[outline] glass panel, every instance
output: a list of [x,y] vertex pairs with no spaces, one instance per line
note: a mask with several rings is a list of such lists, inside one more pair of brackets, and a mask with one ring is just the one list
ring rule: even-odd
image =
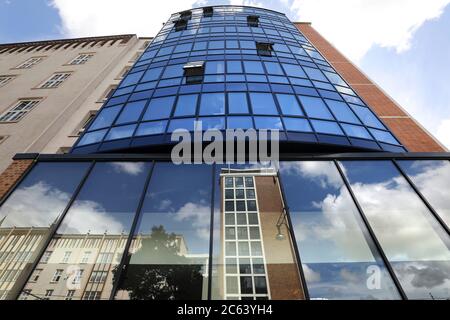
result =
[[446,160],[438,161],[440,160],[406,160],[398,161],[398,163],[419,190],[450,229],[450,162]]
[[195,115],[196,111],[198,95],[183,95],[178,97],[178,100],[174,116],[182,116]]
[[372,138],[369,133],[364,127],[360,126],[346,124],[342,124],[342,126],[345,132],[348,136],[367,139],[372,139]]
[[264,117],[258,116],[260,117],[254,117],[256,129],[274,129],[283,130],[283,125],[280,118],[278,117]]
[[284,123],[286,127],[286,130],[291,131],[311,132],[312,130],[310,125],[306,119],[293,118],[289,118],[285,117],[284,119]]
[[[284,224],[277,226],[282,211],[283,205],[275,168],[260,168],[254,165],[232,166],[217,167],[215,179],[214,230],[212,284],[212,298],[216,300],[228,300],[232,299],[243,300],[268,299],[303,299],[303,294],[300,279],[291,241],[288,230]],[[278,231],[283,233],[282,239],[276,236]],[[258,199],[257,193],[261,195]]]
[[284,75],[283,71],[280,64],[279,63],[271,62],[264,62],[264,64],[268,73],[268,74],[279,75]]
[[241,73],[243,72],[242,67],[241,61],[227,61],[227,72],[230,73]]
[[172,109],[175,99],[174,95],[169,97],[157,98],[153,98],[150,102],[144,115],[143,120],[157,120],[169,117],[172,111]]
[[352,112],[350,108],[346,103],[333,100],[325,99],[326,102],[329,107],[338,121],[348,122],[353,123],[360,124],[360,122],[356,117],[354,113]]
[[386,129],[383,125],[376,117],[368,108],[354,105],[351,105],[351,107],[365,125],[381,129]]
[[147,101],[138,101],[136,102],[132,102],[125,105],[119,117],[116,122],[116,124],[121,124],[130,122],[134,122],[138,121]]
[[84,134],[80,141],[77,144],[77,146],[80,146],[94,143],[102,141],[102,140],[105,135],[107,131],[107,129],[103,129],[105,130],[100,130]]
[[201,99],[200,110],[199,114],[202,115],[220,115],[225,113],[225,98],[223,93],[213,93],[209,94],[202,94]]
[[301,67],[297,65],[287,64],[282,64],[283,68],[288,76],[299,77],[306,78],[306,75]]
[[283,114],[286,115],[302,116],[303,112],[301,111],[300,106],[295,96],[294,95],[280,94],[276,94],[276,96]]
[[253,128],[253,122],[251,117],[242,117],[238,116],[236,117],[228,117],[227,120],[227,128],[230,129],[244,129],[242,130]]
[[167,121],[157,121],[153,122],[147,122],[140,124],[137,130],[136,135],[137,136],[151,135],[164,133],[167,125]]
[[102,128],[108,127],[112,124],[120,110],[121,110],[121,106],[116,106],[114,107],[106,108],[101,111],[92,124],[89,128],[90,131]]
[[343,135],[342,131],[337,123],[328,121],[312,120],[311,122],[316,132],[321,133],[328,134]]
[[384,142],[392,144],[398,144],[398,142],[393,136],[393,135],[386,131],[376,130],[378,129],[373,129],[369,128],[370,131],[373,135],[378,141]]
[[253,113],[256,114],[260,114],[277,115],[278,113],[272,94],[266,93],[250,93],[250,98],[252,106]]
[[318,98],[302,96],[298,96],[304,108],[307,115],[312,118],[326,119],[330,120],[334,119],[330,112],[325,104],[322,99]]
[[134,132],[137,125],[133,124],[134,125],[130,125],[115,127],[111,129],[105,139],[106,140],[112,140],[125,138],[130,137],[132,136]]
[[73,162],[68,163],[42,162],[35,165],[33,169],[18,186],[0,208],[0,289],[3,293],[0,299],[15,299],[20,293],[28,272],[43,248],[45,240],[50,236],[54,229],[54,224],[63,212],[78,185],[85,174],[90,164]]
[[212,166],[192,165],[174,165],[170,163],[157,163],[154,168],[143,206],[136,232],[133,239],[128,258],[128,264],[115,299],[179,300],[177,299],[196,300],[207,298],[207,269],[209,258],[211,183]]
[[[303,161],[301,162],[285,162],[281,163],[280,171],[292,222],[310,295],[314,299],[399,299],[398,292],[384,265],[378,252],[365,227],[358,211],[342,181],[340,176],[333,162],[321,162]],[[370,270],[378,270],[379,279],[379,286],[368,286],[371,275]]]
[[244,61],[244,66],[246,74],[247,73],[251,73],[264,74],[264,71],[261,62],[255,61]]
[[420,199],[390,161],[342,161],[341,164],[356,196],[383,249],[391,263],[404,290],[409,298],[416,299],[448,299],[450,295],[450,278],[446,275],[450,274],[450,261],[449,238]]
[[[120,261],[128,235],[149,170],[151,164],[136,162],[119,162],[115,163],[97,163],[91,172],[83,187],[62,222],[46,251],[51,253],[42,257],[36,269],[42,270],[38,280],[31,278],[25,287],[26,291],[30,289],[33,296],[44,297],[47,290],[53,290],[52,295],[44,298],[48,299],[63,300],[71,290],[75,290],[71,298],[75,300],[84,299],[88,296],[93,295],[98,299],[104,300],[109,299],[117,266]],[[62,277],[55,280],[54,273],[57,269],[62,270]]]
[[231,113],[241,114],[244,113],[249,113],[249,111],[247,99],[247,95],[244,93],[229,93],[228,96],[228,112]]

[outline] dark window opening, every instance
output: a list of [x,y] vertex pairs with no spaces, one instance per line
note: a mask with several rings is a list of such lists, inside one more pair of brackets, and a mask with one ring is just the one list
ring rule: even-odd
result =
[[256,42],[256,47],[258,55],[263,56],[272,56],[273,48],[273,43],[263,42]]
[[175,31],[179,31],[186,30],[187,28],[187,20],[183,19],[179,19],[181,20],[177,20],[174,24],[175,24]]
[[180,19],[189,20],[190,20],[192,16],[192,12],[189,10],[185,11],[184,11],[180,13]]
[[249,16],[247,16],[247,22],[249,27],[259,27],[259,16],[253,15]]
[[190,62],[183,67],[184,71],[184,75],[186,78],[186,84],[197,84],[202,82],[203,80],[205,69],[205,65],[204,61],[196,61],[194,62]]
[[203,10],[203,16],[206,17],[212,17],[213,15],[213,7],[204,7]]

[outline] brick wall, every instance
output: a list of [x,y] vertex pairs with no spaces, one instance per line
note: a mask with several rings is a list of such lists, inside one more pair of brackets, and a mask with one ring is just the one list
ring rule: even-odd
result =
[[31,165],[33,162],[33,160],[14,160],[4,172],[0,174],[0,201],[4,197],[11,188],[20,178],[24,173]]
[[369,79],[356,67],[337,50],[308,23],[296,23],[297,27],[303,34],[322,54],[332,65],[336,70],[363,99],[369,104],[372,109],[385,123],[407,149],[411,152],[442,152],[446,151],[444,147],[388,96],[374,83]]

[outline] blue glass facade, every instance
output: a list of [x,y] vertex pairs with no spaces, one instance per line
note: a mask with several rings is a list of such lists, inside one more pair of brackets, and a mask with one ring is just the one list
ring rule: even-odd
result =
[[[284,14],[258,8],[231,6],[215,6],[212,15],[204,13],[203,8],[193,9],[188,12],[173,14],[118,87],[72,150],[72,153],[91,153],[150,147],[170,143],[170,133],[179,128],[195,130],[195,120],[202,120],[203,130],[213,128],[223,130],[230,128],[280,129],[280,141],[327,145],[344,146],[351,148],[403,152],[404,148],[367,105],[348,85]],[[202,63],[201,75],[190,79],[184,68],[191,62]],[[256,23],[248,17],[257,17]]]

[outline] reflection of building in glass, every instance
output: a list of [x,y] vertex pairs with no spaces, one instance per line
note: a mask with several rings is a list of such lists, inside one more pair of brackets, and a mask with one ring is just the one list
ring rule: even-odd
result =
[[[32,81],[34,65],[42,65],[69,49],[79,50],[72,64],[82,69],[84,64],[94,64],[93,73],[101,66],[98,56],[120,54],[114,59],[103,59],[120,67],[121,80],[103,96],[99,113],[86,113],[90,98],[75,113],[76,103],[49,126],[42,122],[31,125],[35,114],[45,120],[47,100],[22,99],[0,114],[13,132],[48,128],[31,147],[17,152],[64,149],[69,155],[19,154],[0,179],[0,299],[172,300],[269,299],[450,299],[450,156],[439,143],[337,51],[307,23],[291,23],[284,14],[260,8],[240,6],[215,6],[174,13],[151,42],[142,44],[132,36],[93,38],[89,52],[78,48],[86,39],[67,40],[67,47],[56,49],[66,41],[54,41],[48,49],[36,47],[45,43],[0,45],[0,54],[23,56],[30,47],[29,57],[16,67]],[[269,164],[175,164],[171,162],[172,134],[176,129],[199,130],[201,120],[203,129],[234,129],[279,130],[280,162]],[[62,84],[66,82],[78,83],[76,74],[52,70],[50,78],[42,85],[72,102],[73,89]],[[6,88],[19,82],[8,74],[0,88],[0,101]],[[17,138],[0,136],[0,148],[11,145]],[[105,75],[88,86],[101,88],[110,77]],[[138,53],[123,71],[121,65],[135,48]],[[33,55],[40,50],[47,57]]]
[[285,227],[278,224],[280,217],[284,215],[284,206],[280,192],[275,169],[264,170],[252,169],[242,170],[222,169],[221,174],[222,197],[223,195],[221,222],[221,236],[223,243],[221,250],[221,255],[223,259],[223,298],[232,300],[241,299],[303,299],[303,293],[290,237],[283,239],[277,239],[278,228],[282,227],[285,234],[289,234]]

